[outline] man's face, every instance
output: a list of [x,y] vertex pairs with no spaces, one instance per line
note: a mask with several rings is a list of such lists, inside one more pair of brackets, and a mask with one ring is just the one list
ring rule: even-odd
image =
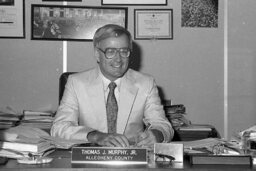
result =
[[[112,81],[113,81],[123,76],[127,70],[128,68],[129,61],[129,57],[127,58],[121,57],[118,51],[115,56],[111,59],[107,59],[105,56],[105,54],[101,51],[99,49],[95,48],[95,56],[96,58],[102,73],[105,77]],[[129,41],[126,35],[122,35],[118,37],[112,37],[102,40],[99,44],[98,48],[102,49],[104,52],[106,49],[107,48],[130,48],[129,45]]]

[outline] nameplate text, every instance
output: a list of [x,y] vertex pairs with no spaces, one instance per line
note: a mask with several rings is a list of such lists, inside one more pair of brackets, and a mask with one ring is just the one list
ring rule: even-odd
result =
[[129,148],[109,147],[73,147],[72,150],[72,156],[71,163],[79,163],[110,164],[147,164],[147,149],[141,148]]

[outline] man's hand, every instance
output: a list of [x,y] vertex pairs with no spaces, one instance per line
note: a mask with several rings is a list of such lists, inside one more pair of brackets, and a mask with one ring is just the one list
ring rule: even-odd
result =
[[147,147],[151,147],[155,144],[153,143],[158,143],[163,141],[163,136],[161,132],[157,130],[153,129],[151,129],[145,132],[140,133],[137,138],[137,146]]
[[112,134],[104,133],[96,131],[92,131],[87,135],[87,139],[91,142],[93,143],[97,143],[98,145],[110,147],[128,147],[129,145],[128,139],[125,136],[121,134]]

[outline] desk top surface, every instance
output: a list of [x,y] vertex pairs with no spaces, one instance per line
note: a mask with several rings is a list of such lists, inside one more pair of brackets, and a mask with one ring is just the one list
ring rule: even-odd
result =
[[49,157],[53,158],[53,162],[46,164],[40,164],[36,165],[22,164],[17,163],[17,160],[11,159],[4,165],[0,165],[0,170],[73,170],[80,171],[84,170],[88,171],[113,170],[123,171],[134,170],[144,171],[149,170],[155,170],[159,171],[166,170],[210,170],[215,171],[220,170],[231,171],[252,170],[256,170],[256,165],[251,166],[235,165],[191,165],[186,158],[183,163],[174,163],[164,162],[166,163],[161,162],[155,163],[157,162],[150,162],[145,165],[121,165],[117,166],[115,165],[89,164],[71,164],[71,151],[65,150],[59,150],[52,153]]

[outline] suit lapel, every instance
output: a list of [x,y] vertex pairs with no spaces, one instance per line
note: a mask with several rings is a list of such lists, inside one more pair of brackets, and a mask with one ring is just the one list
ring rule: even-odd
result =
[[[117,125],[117,133],[123,134],[125,130],[130,114],[132,110],[135,99],[137,95],[138,89],[134,84],[135,80],[131,76],[127,76],[130,74],[126,74],[122,79],[121,84],[118,110]],[[97,124],[103,124],[104,132],[107,132],[107,124],[106,107],[102,81],[103,80],[99,77],[98,70],[96,69],[91,76],[90,80],[91,84],[87,87],[88,93],[90,97],[93,110],[94,114],[93,115],[99,119],[100,123],[94,123]]]
[[137,94],[138,89],[135,85],[134,87],[134,81],[130,79],[132,79],[133,78],[128,78],[126,74],[125,78],[124,76],[121,83],[119,106],[118,108],[117,127],[117,133],[123,134],[125,130],[127,123],[128,120]]

